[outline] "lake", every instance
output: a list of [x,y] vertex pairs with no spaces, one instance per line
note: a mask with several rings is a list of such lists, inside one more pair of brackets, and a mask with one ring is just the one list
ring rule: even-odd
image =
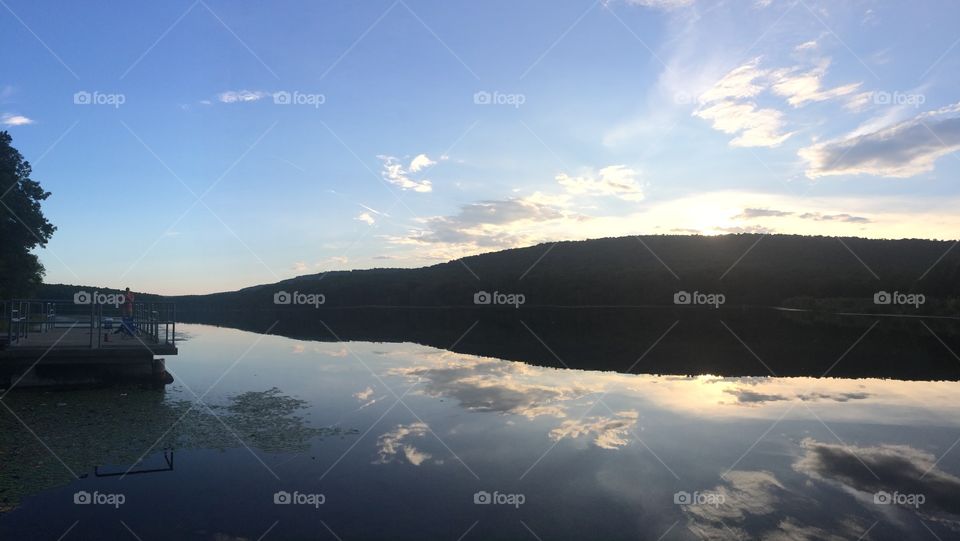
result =
[[[361,341],[331,325],[313,325],[325,339],[294,338],[202,324],[183,324],[179,355],[166,360],[175,382],[162,390],[119,387],[53,392],[15,391],[3,396],[0,432],[0,539],[192,539],[205,540],[338,539],[854,539],[960,539],[960,385],[955,378],[901,379],[769,376],[760,364],[777,368],[775,359],[731,318],[729,339],[745,369],[714,375],[701,371],[692,376],[657,370],[660,375],[564,368],[566,359],[589,359],[589,344],[555,347],[545,322],[525,319],[546,363],[528,363],[460,351],[471,341],[468,316],[443,348],[406,341]],[[870,320],[852,325],[827,357],[840,374],[858,336],[868,350],[889,333],[866,334]],[[605,349],[663,353],[671,348],[668,317],[661,326],[641,331],[635,344]],[[944,349],[937,354],[944,371],[960,372],[960,364]],[[710,346],[683,354],[710,361]],[[808,347],[797,341],[783,350]]]

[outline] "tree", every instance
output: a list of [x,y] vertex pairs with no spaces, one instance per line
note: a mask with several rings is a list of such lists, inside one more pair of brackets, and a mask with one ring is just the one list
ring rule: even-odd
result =
[[0,131],[0,299],[26,295],[41,282],[45,271],[37,256],[30,252],[37,247],[44,247],[56,229],[43,215],[40,204],[50,196],[38,183],[30,178],[31,166],[11,144],[12,138],[7,131]]

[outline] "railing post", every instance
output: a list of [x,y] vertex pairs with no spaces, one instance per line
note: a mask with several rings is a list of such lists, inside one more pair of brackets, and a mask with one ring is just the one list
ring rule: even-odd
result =
[[93,348],[94,322],[96,305],[91,298],[91,305],[89,317],[89,331],[90,329],[89,338],[89,346],[92,350]]

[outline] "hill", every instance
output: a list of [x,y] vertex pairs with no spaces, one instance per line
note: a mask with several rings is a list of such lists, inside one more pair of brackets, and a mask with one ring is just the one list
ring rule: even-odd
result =
[[[912,239],[899,240],[742,234],[718,236],[636,236],[545,244],[478,255],[419,269],[376,269],[319,273],[225,293],[172,297],[184,309],[207,307],[246,309],[274,308],[274,295],[280,292],[301,294],[292,303],[322,300],[324,306],[473,306],[477,292],[502,293],[498,300],[514,305],[521,299],[525,306],[593,306],[672,305],[677,292],[720,294],[726,306],[781,306],[836,309],[874,309],[874,295],[881,291],[923,295],[926,313],[957,313],[960,308],[960,249],[952,250],[955,242]],[[899,306],[895,304],[880,307],[885,311],[916,310],[917,306]],[[307,295],[323,295],[311,300]]]

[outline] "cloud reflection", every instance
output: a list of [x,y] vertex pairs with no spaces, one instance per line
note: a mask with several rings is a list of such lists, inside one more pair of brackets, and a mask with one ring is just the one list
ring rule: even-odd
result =
[[770,471],[744,471],[734,470],[725,475],[725,482],[710,489],[710,493],[721,496],[719,504],[684,505],[684,511],[688,518],[688,529],[702,539],[732,540],[757,539],[782,541],[793,540],[820,540],[839,541],[859,538],[867,529],[870,524],[862,524],[851,517],[819,515],[817,521],[822,527],[809,525],[794,516],[774,516],[785,509],[798,510],[812,510],[816,503],[784,486]]
[[403,459],[416,467],[433,457],[430,454],[419,450],[411,444],[402,441],[412,437],[422,437],[429,431],[429,427],[423,422],[415,422],[408,425],[398,424],[395,429],[379,436],[377,443],[379,458],[373,463],[387,463]]
[[802,442],[805,452],[804,456],[794,464],[794,469],[814,479],[841,486],[872,502],[873,494],[879,491],[896,492],[908,494],[923,494],[926,500],[922,510],[934,509],[960,516],[960,478],[945,472],[936,467],[936,458],[928,452],[905,445],[882,445],[863,447],[837,445],[806,439]]
[[552,441],[559,441],[566,438],[574,439],[584,436],[594,435],[593,443],[598,447],[606,449],[614,449],[627,445],[628,441],[626,438],[639,417],[638,411],[620,411],[613,417],[596,416],[577,420],[567,420],[562,422],[560,426],[550,431],[549,436]]

